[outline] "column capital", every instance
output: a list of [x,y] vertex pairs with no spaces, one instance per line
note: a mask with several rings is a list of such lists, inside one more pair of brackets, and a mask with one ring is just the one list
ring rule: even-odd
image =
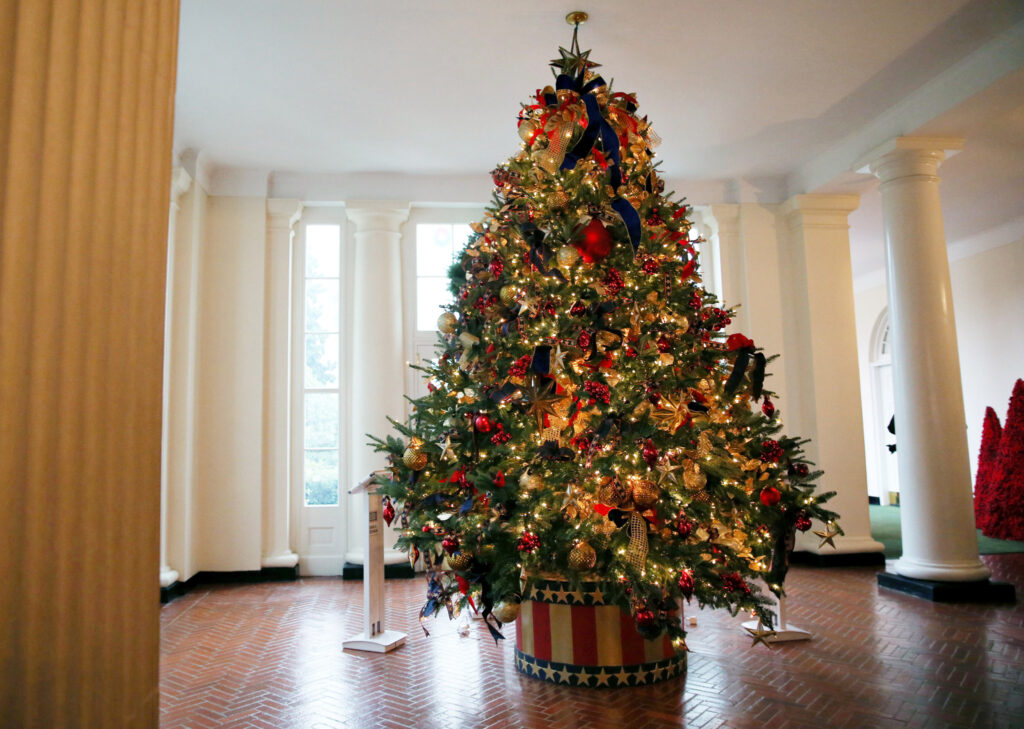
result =
[[805,228],[835,228],[848,229],[848,215],[859,207],[859,195],[827,194],[800,194],[792,197],[780,205],[779,210],[791,228],[801,227]]
[[280,228],[294,228],[300,219],[305,206],[299,199],[270,198],[266,202],[267,221],[270,226]]
[[855,166],[856,171],[873,174],[878,177],[883,184],[898,179],[908,177],[931,177],[937,179],[937,171],[940,163],[963,148],[964,138],[951,137],[911,136],[893,138],[868,153]]
[[178,201],[183,194],[189,190],[193,181],[188,172],[182,166],[173,166],[171,175],[170,198],[170,205],[173,210],[177,210],[179,205]]
[[345,209],[348,219],[354,223],[358,233],[375,231],[393,233],[398,233],[400,227],[408,218],[410,211],[409,203],[394,201],[353,201],[346,203]]

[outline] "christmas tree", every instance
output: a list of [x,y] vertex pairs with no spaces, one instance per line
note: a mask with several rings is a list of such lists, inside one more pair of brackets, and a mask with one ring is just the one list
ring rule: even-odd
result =
[[987,407],[983,423],[982,437],[978,459],[978,467],[975,480],[974,499],[976,522],[976,526],[984,532],[988,532],[992,493],[996,479],[996,464],[1002,432],[1002,428],[997,415],[991,407]]
[[559,574],[571,582],[598,581],[631,614],[643,636],[685,636],[674,608],[677,599],[756,613],[768,627],[773,619],[758,582],[780,595],[794,533],[820,519],[822,544],[841,533],[823,503],[832,495],[815,492],[817,473],[803,455],[801,439],[781,436],[772,393],[764,385],[766,357],[750,337],[725,333],[733,313],[701,285],[688,205],[666,194],[653,155],[660,141],[631,93],[613,92],[573,36],[573,45],[552,62],[557,83],[538,91],[519,111],[520,151],[493,171],[494,200],[449,274],[455,303],[439,319],[438,361],[422,368],[430,390],[395,435],[373,441],[391,456],[389,473],[378,478],[383,494],[406,510],[398,546],[423,559],[429,570],[428,598],[422,616],[479,605],[496,637],[501,623],[514,619],[526,584],[541,575]]
[[1014,386],[988,484],[987,517],[983,534],[998,539],[1024,541],[1024,380],[1018,379]]

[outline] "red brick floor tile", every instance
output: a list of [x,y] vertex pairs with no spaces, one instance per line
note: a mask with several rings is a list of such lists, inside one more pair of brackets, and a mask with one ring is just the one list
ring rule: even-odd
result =
[[[678,726],[699,729],[913,729],[1024,728],[1024,607],[935,604],[878,588],[872,568],[817,569],[798,567],[790,572],[790,621],[813,632],[813,641],[752,648],[737,619],[722,611],[686,610],[699,620],[687,639],[691,649],[687,675],[652,686],[607,690],[555,686],[521,676],[513,668],[514,627],[507,627],[506,640],[496,647],[483,626],[474,622],[469,637],[462,638],[445,618],[428,623],[432,635],[424,636],[417,620],[425,586],[422,580],[390,580],[386,587],[389,626],[408,633],[407,645],[387,656],[341,651],[341,642],[361,629],[362,583],[320,578],[284,583],[203,587],[163,607],[161,649],[161,729],[454,729],[458,728],[659,729]],[[1024,589],[1024,555],[993,555],[984,558],[996,577]]]

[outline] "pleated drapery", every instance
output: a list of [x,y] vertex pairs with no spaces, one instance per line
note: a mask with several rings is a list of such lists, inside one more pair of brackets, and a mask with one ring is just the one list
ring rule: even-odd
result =
[[157,727],[160,446],[164,290],[179,0],[0,0],[0,627],[0,724],[21,729],[80,727]]

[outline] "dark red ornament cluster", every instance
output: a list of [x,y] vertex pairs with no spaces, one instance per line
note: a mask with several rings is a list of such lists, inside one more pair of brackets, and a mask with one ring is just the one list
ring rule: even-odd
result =
[[777,463],[784,453],[783,449],[777,440],[768,439],[762,442],[762,449],[760,457],[760,461],[767,463]]

